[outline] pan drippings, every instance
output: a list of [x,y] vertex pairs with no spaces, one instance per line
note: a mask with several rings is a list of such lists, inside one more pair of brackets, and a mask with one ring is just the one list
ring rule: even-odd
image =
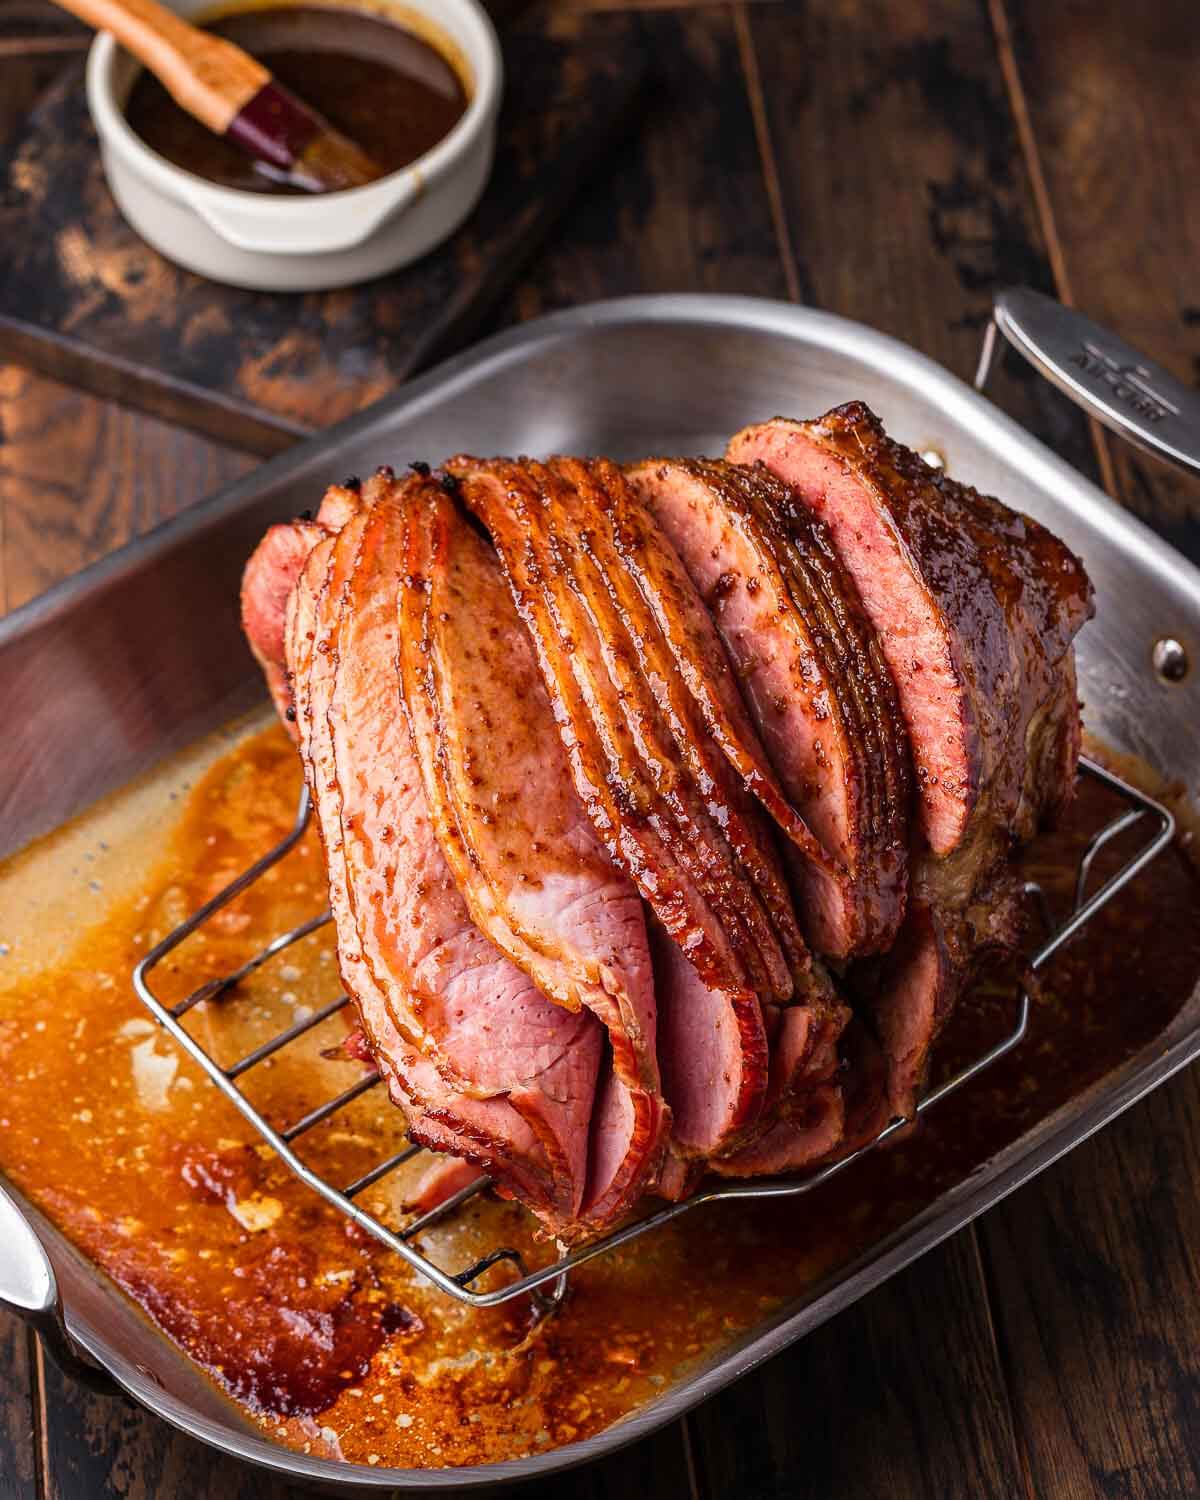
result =
[[[125,841],[104,809],[0,869],[0,906],[16,912],[16,887],[77,888],[77,911],[54,927],[81,933],[66,952],[28,932],[0,954],[0,1056],[7,1088],[0,1110],[0,1167],[270,1434],[294,1447],[368,1464],[439,1467],[508,1459],[585,1438],[649,1401],[905,1222],[1007,1144],[1155,1039],[1200,977],[1200,899],[1190,870],[1175,854],[1158,859],[1049,970],[1023,1047],[933,1114],[901,1145],[873,1153],[817,1193],[795,1201],[701,1208],[664,1230],[577,1270],[565,1309],[534,1328],[522,1301],[482,1313],[442,1298],[293,1179],[192,1065],[153,1026],[129,988],[128,972],[152,944],[290,827],[300,778],[294,750],[279,726],[238,739],[175,801],[166,790],[176,772],[137,794],[159,811]],[[315,834],[165,964],[160,987],[175,1000],[324,905],[324,872]],[[338,992],[328,928],[253,975],[226,1001],[199,1007],[192,1023],[205,1046],[228,1062]],[[246,1090],[276,1123],[292,1119],[360,1077],[361,1063],[338,1054],[344,1028],[336,1018],[249,1077]],[[315,1132],[304,1153],[335,1182],[349,1181],[399,1144],[400,1114],[372,1095]],[[457,1265],[500,1242],[546,1258],[520,1209],[483,1200],[427,1237],[426,1250]],[[1025,862],[1061,911],[1085,834],[1113,815],[1109,794],[1087,781],[1066,830],[1035,843]],[[1011,1027],[1013,995],[997,988],[963,1001],[946,1033],[939,1065],[950,1071]],[[394,1222],[422,1167],[419,1162],[367,1205]],[[136,887],[109,895],[104,863],[145,871]]]

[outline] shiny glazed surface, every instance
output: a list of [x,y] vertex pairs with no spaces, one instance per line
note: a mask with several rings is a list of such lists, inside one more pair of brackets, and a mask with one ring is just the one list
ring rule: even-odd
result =
[[[318,1203],[250,1140],[244,1123],[151,1025],[128,986],[128,970],[146,948],[285,830],[294,812],[299,766],[282,730],[274,727],[226,747],[191,788],[162,789],[142,836],[119,844],[92,813],[67,837],[57,835],[0,870],[0,906],[39,876],[57,890],[57,948],[21,923],[0,936],[0,1060],[6,1087],[0,1111],[0,1167],[256,1419],[283,1442],[365,1463],[435,1466],[506,1458],[589,1435],[638,1406],[898,1225],[1016,1136],[1153,1039],[1190,994],[1200,970],[1196,883],[1180,857],[1165,857],[1050,970],[1023,1049],[933,1116],[910,1141],[863,1161],[819,1193],[787,1204],[715,1205],[576,1274],[572,1299],[559,1316],[534,1328],[522,1304],[481,1314],[451,1304]],[[325,898],[319,849],[312,833],[298,850],[166,966],[158,987],[170,999],[233,967],[272,934],[319,909]],[[201,1008],[193,1025],[225,1062],[334,993],[335,969],[326,929],[253,977],[234,998]],[[342,1036],[334,1020],[303,1051],[248,1075],[247,1090],[278,1124],[293,1120],[355,1078],[359,1063],[322,1057]],[[374,1094],[314,1134],[305,1153],[336,1181],[347,1181],[383,1156],[400,1133],[400,1116]],[[506,1204],[481,1203],[453,1228],[426,1236],[426,1250],[456,1269],[482,1244],[517,1243],[539,1261],[550,1251],[531,1242],[527,1217]],[[1038,843],[1028,861],[1060,910],[1081,834],[1110,815],[1109,799],[1088,783],[1067,833]],[[963,1003],[941,1047],[944,1064],[971,1055],[1010,1023],[1011,995],[997,992]],[[377,1189],[370,1207],[394,1214],[421,1167],[395,1186]],[[108,897],[105,865],[126,871],[126,888]],[[60,905],[67,886],[78,892],[70,915]]]

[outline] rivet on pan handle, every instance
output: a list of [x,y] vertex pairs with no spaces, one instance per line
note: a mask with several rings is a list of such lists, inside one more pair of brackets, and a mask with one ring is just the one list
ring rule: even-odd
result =
[[1027,288],[1010,288],[997,293],[974,384],[982,391],[994,364],[997,329],[1033,366],[1091,416],[1144,451],[1200,475],[1200,394],[1123,340],[1080,313],[1047,296]]

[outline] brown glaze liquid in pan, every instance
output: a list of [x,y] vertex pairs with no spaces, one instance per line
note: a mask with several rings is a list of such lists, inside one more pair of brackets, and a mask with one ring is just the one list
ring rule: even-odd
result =
[[[572,1297],[559,1315],[534,1327],[522,1302],[479,1313],[444,1299],[290,1177],[198,1071],[154,1028],[130,989],[129,970],[150,946],[290,827],[300,780],[295,752],[277,726],[225,748],[187,791],[151,786],[146,838],[126,848],[89,813],[65,844],[59,835],[0,870],[0,908],[44,866],[46,888],[77,882],[80,905],[56,956],[19,921],[0,936],[0,1167],[269,1433],[294,1447],[368,1464],[443,1467],[516,1457],[591,1435],[649,1400],[907,1220],[1007,1144],[1151,1042],[1187,1000],[1200,976],[1200,894],[1190,868],[1174,850],[1163,856],[1049,968],[1023,1048],[930,1115],[908,1141],[869,1156],[818,1192],[790,1202],[712,1205],[574,1274]],[[232,967],[326,902],[319,842],[311,830],[300,847],[161,967],[154,984],[168,1001]],[[227,1063],[339,990],[328,927],[254,975],[230,1000],[196,1007],[193,1029]],[[344,1034],[337,1018],[247,1077],[246,1091],[283,1126],[354,1081],[360,1064],[321,1058]],[[372,1094],[311,1135],[302,1153],[336,1182],[349,1182],[397,1146],[401,1116]],[[513,1206],[485,1200],[423,1240],[427,1253],[456,1270],[489,1245],[515,1243],[539,1264],[551,1253],[531,1237],[529,1218]],[[1037,843],[1025,862],[1062,911],[1083,840],[1114,813],[1112,797],[1086,779],[1067,828]],[[1013,993],[997,988],[962,1003],[938,1051],[945,1070],[975,1055],[1012,1025]],[[396,1185],[370,1190],[368,1207],[394,1217],[405,1189],[404,1168]],[[103,861],[127,872],[128,889],[109,899]]]
[[[237,11],[206,23],[205,28],[239,45],[266,66],[274,77],[358,145],[388,173],[406,167],[442,140],[466,111],[467,100],[462,83],[452,66],[435,48],[396,24],[348,7],[298,6]],[[263,193],[294,193],[300,191],[272,181],[230,140],[216,135],[178,106],[156,77],[143,71],[135,82],[124,111],[131,127],[150,147],[176,165],[221,186]]]

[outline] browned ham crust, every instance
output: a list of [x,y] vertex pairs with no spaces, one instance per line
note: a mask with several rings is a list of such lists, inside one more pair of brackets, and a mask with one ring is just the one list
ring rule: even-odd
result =
[[654,978],[641,903],[636,890],[609,859],[571,786],[568,767],[527,634],[519,620],[494,552],[443,490],[428,483],[408,491],[399,602],[401,677],[426,797],[442,850],[476,925],[552,999],[571,1010],[587,1007],[605,1027],[612,1081],[604,1083],[607,1121],[593,1120],[589,1180],[578,1215],[598,1229],[631,1207],[657,1166],[671,1118],[662,1098],[657,1059]]
[[1012,850],[1060,813],[1073,795],[1080,737],[1072,641],[1093,610],[1092,589],[1080,561],[1040,524],[955,481],[888,437],[870,409],[855,401],[809,423],[777,419],[742,430],[728,444],[728,459],[769,469],[829,530],[839,555],[854,579],[896,684],[917,779],[918,823],[912,872],[913,910],[887,963],[871,972],[879,1029],[891,1062],[890,1095],[896,1113],[912,1114],[934,1038],[982,954],[1015,947],[1019,928],[1010,888],[995,874]]
[[630,469],[629,480],[677,550],[717,625],[767,753],[786,793],[833,860],[823,865],[795,850],[791,862],[800,892],[799,912],[815,950],[842,959],[889,947],[900,924],[907,895],[909,796],[908,748],[891,678],[854,585],[822,528],[772,474],[707,460],[648,460]]
[[1018,947],[1022,901],[1011,852],[1070,802],[1081,741],[1072,640],[1091,610],[1091,590],[1078,559],[1036,523],[949,479],[888,438],[868,408],[854,402],[810,423],[777,419],[738,433],[725,460],[650,460],[624,470],[603,459],[456,459],[399,481],[390,470],[328,490],[315,519],[271,528],[247,565],[241,601],[246,634],[303,760],[325,850],[342,977],[359,1018],[355,1054],[374,1058],[415,1139],[464,1163],[430,1173],[417,1198],[431,1203],[482,1170],[568,1242],[606,1230],[648,1190],[682,1198],[707,1170],[731,1177],[804,1171],[867,1144],[893,1114],[913,1113],[937,1033],[977,967]]
[[586,536],[576,523],[574,489],[564,477],[544,465],[460,459],[448,466],[460,481],[464,500],[488,527],[500,555],[516,606],[532,636],[577,793],[611,858],[627,873],[697,977],[696,982],[659,962],[665,988],[660,1026],[675,1029],[682,1005],[695,1003],[718,1018],[722,1063],[702,1074],[719,1092],[715,1101],[705,1096],[698,1072],[671,1067],[664,1072],[664,1090],[675,1117],[676,1138],[696,1152],[719,1152],[733,1133],[759,1116],[767,1085],[767,1058],[759,995],[790,994],[792,977],[765,911],[675,748],[671,730],[643,673],[629,627],[609,595]]

